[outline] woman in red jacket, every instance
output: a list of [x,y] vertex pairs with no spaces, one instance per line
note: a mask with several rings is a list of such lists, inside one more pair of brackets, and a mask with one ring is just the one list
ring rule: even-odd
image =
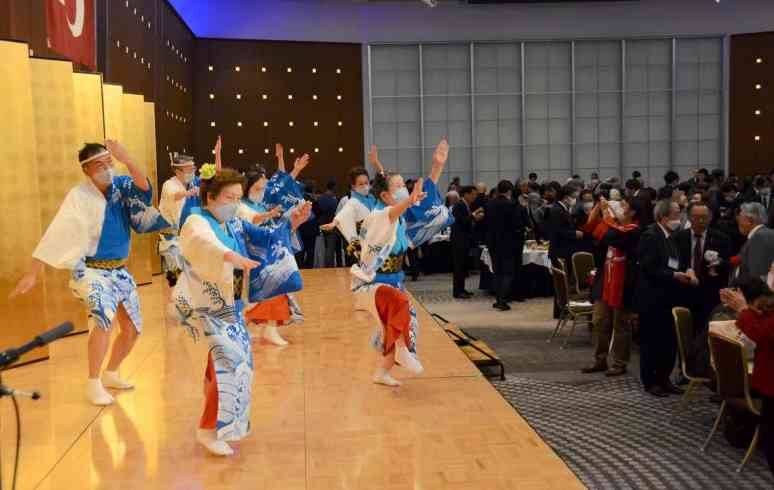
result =
[[723,289],[720,294],[723,303],[738,313],[736,324],[741,331],[756,343],[754,371],[752,377],[752,386],[763,401],[761,423],[761,443],[770,468],[774,474],[774,293],[761,280],[755,280],[753,284],[749,284],[749,289],[764,291],[754,299],[748,294],[751,300],[750,305],[739,290]]

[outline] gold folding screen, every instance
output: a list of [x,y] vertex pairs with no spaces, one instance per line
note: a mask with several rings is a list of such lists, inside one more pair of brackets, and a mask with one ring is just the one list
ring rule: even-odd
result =
[[[144,99],[142,95],[122,94],[122,114],[123,120],[122,143],[135,160],[136,164],[150,176],[149,165],[146,163],[147,157],[146,153],[145,112]],[[152,283],[151,252],[153,235],[149,234],[133,234],[129,262],[129,267],[138,285]]]
[[[84,176],[78,163],[77,154],[79,146],[77,115],[75,108],[72,66],[71,62],[43,59],[30,59],[35,132],[37,145],[37,164],[42,230],[46,229],[54,217],[69,190],[83,181]],[[72,321],[76,331],[88,330],[86,308],[72,294],[68,285],[71,271],[47,267],[45,275],[46,301],[44,310],[46,323],[53,326],[67,320]]]
[[[39,284],[26,295],[9,300],[8,295],[30,266],[31,255],[41,235],[41,205],[36,157],[36,134],[34,123],[31,75],[27,44],[0,41],[0,93],[5,94],[0,100],[0,134],[4,143],[0,146],[0,245],[0,312],[3,316],[3,326],[0,330],[0,349],[17,346],[45,330],[45,315],[41,314],[42,305],[46,304],[43,284]],[[28,354],[21,360],[29,361],[46,357],[49,349],[43,347]]]
[[100,74],[80,73],[72,73],[75,96],[75,105],[78,140],[79,145],[86,142],[102,142],[105,138],[105,130],[103,116],[102,83],[102,78]]
[[[156,158],[155,105],[151,102],[144,102],[144,113],[145,117],[144,121],[146,150],[146,157],[145,161],[149,177],[154,188],[154,205],[158,207],[158,201],[160,197],[161,185],[158,180],[158,170]],[[159,237],[158,233],[151,236],[151,266],[153,274],[161,274],[161,259],[157,252]]]

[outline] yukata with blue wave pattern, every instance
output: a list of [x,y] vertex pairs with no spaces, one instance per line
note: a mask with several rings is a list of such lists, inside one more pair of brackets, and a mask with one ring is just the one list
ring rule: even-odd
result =
[[[238,291],[245,283],[238,278],[242,275],[223,259],[228,250],[262,262],[262,250],[270,249],[289,235],[289,224],[273,227],[257,226],[238,218],[220,224],[207,210],[193,208],[180,233],[183,262],[183,273],[174,290],[173,298],[182,323],[196,339],[201,331],[210,345],[209,361],[214,367],[217,398],[217,421],[215,427],[217,438],[226,441],[240,440],[248,435],[252,382],[254,370],[250,336],[246,328],[243,313],[245,297],[254,298],[264,293],[258,292],[259,282],[251,277],[248,290]],[[261,262],[265,269],[273,264]]]
[[[376,292],[380,287],[393,287],[404,293],[402,262],[402,257],[408,249],[420,246],[441,230],[454,222],[446,209],[434,183],[428,178],[422,188],[428,194],[423,200],[410,208],[397,221],[392,222],[389,217],[389,208],[381,200],[376,204],[373,211],[363,222],[360,230],[359,239],[361,245],[359,262],[351,267],[353,293],[361,298],[360,302],[365,304],[379,324],[372,335],[370,343],[373,348],[383,353],[385,349],[385,324],[377,313]],[[408,341],[406,346],[411,353],[416,355],[416,344],[419,327],[414,306],[409,307]],[[386,270],[385,266],[392,260],[393,266]],[[399,270],[393,270],[397,260]]]
[[[119,306],[123,306],[137,331],[142,331],[142,319],[135,281],[124,265],[129,255],[131,232],[142,233],[156,232],[170,226],[157,209],[151,206],[152,189],[148,181],[148,191],[140,190],[129,176],[116,176],[104,194],[89,180],[72,189],[66,197],[34,252],[33,257],[55,268],[72,270],[70,286],[75,296],[87,305],[94,323],[99,328],[106,330],[110,328]],[[89,266],[99,263],[113,263],[114,267],[107,269]]]

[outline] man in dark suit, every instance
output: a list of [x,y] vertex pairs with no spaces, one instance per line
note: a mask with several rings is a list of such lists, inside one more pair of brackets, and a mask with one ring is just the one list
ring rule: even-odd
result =
[[515,252],[518,247],[519,253],[523,247],[523,238],[527,223],[523,220],[524,214],[518,212],[517,206],[512,199],[513,193],[513,186],[509,181],[503,180],[497,186],[498,196],[487,203],[485,214],[487,226],[486,244],[490,254],[494,276],[494,285],[497,299],[492,307],[501,311],[509,310],[508,300],[515,269]]
[[644,227],[653,224],[653,202],[654,198],[651,192],[644,190],[641,182],[638,178],[634,178],[627,181],[625,185],[627,195],[631,196],[638,200],[643,211],[643,216],[644,222],[640,225]]
[[774,231],[765,225],[768,218],[767,213],[762,204],[755,202],[748,202],[741,205],[738,217],[738,227],[741,234],[748,237],[739,254],[740,262],[737,275],[734,280],[734,284],[744,284],[753,279],[765,279],[774,260]]
[[468,185],[460,188],[461,200],[455,204],[452,213],[455,221],[451,226],[451,234],[450,238],[453,258],[453,297],[459,299],[471,298],[473,294],[465,290],[465,279],[467,275],[470,251],[473,245],[474,221],[480,220],[483,216],[483,209],[479,208],[472,213],[470,207],[478,195],[476,188]]
[[636,307],[639,313],[640,329],[640,355],[641,381],[646,392],[657,397],[664,397],[670,394],[679,394],[683,391],[675,386],[668,380],[676,361],[677,343],[671,310],[676,304],[675,297],[678,284],[687,285],[691,283],[691,276],[679,270],[679,255],[677,247],[672,238],[672,233],[680,224],[680,210],[678,204],[667,200],[662,200],[657,202],[654,208],[656,222],[648,227],[641,237],[637,251],[640,267],[637,284]]
[[[693,271],[696,279],[691,285],[681,289],[681,302],[691,310],[695,328],[697,332],[707,328],[710,314],[715,307],[720,304],[719,292],[722,288],[727,287],[730,269],[731,245],[729,237],[718,230],[707,227],[711,220],[711,211],[706,203],[691,203],[688,207],[688,215],[692,228],[677,232],[674,236],[680,259],[680,270],[684,272]],[[706,258],[717,254],[717,261],[709,262]]]
[[557,200],[550,209],[544,227],[550,243],[549,248],[549,258],[554,262],[558,259],[563,259],[568,269],[568,275],[571,264],[571,257],[578,249],[584,236],[582,231],[577,229],[571,213],[577,202],[578,190],[571,186],[564,186],[557,192]]

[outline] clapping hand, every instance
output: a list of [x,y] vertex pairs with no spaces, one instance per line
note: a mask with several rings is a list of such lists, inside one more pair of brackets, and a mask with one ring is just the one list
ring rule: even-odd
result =
[[747,308],[748,306],[747,302],[743,294],[738,289],[722,289],[720,292],[720,298],[724,305],[738,313]]

